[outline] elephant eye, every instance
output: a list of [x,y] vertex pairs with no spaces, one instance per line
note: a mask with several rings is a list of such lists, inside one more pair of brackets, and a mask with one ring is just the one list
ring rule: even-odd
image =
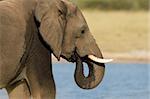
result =
[[81,34],[84,34],[85,32],[85,30],[83,30],[82,29]]

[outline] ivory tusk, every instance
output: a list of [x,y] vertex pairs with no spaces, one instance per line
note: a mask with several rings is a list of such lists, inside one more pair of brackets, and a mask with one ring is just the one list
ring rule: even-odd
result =
[[113,59],[102,59],[97,57],[93,55],[88,55],[88,58],[96,62],[101,63],[107,63],[113,61]]

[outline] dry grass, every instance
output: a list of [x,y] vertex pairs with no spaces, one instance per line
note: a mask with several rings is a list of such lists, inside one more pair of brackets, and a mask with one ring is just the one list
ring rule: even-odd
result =
[[91,31],[93,34],[100,48],[105,52],[125,52],[144,51],[148,51],[148,12],[141,11],[139,12],[135,12],[117,11],[107,11],[109,12],[100,11],[94,10],[96,11],[90,10],[84,10],[83,13],[86,19]]

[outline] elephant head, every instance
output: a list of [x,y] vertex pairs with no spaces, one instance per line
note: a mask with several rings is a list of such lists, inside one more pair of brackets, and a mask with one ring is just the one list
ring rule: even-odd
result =
[[[72,3],[67,0],[39,0],[36,7],[35,12],[35,16],[36,18],[40,23],[39,31],[43,39],[48,45],[57,59],[59,60],[61,56],[62,57],[70,62],[76,62],[76,66],[75,75],[74,73],[75,80],[78,86],[84,89],[90,89],[95,87],[101,82],[104,75],[105,67],[104,63],[112,60],[109,60],[103,59],[101,52],[97,45],[95,40],[92,35],[86,22],[84,18],[84,17],[79,9],[76,5]],[[89,73],[87,77],[84,76],[83,69],[83,62],[87,63],[89,68]]]

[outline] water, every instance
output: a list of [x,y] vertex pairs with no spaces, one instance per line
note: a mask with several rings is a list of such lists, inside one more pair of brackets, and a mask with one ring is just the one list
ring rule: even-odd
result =
[[[150,70],[149,65],[147,64],[108,64],[106,65],[106,69],[105,76],[101,85],[96,88],[92,90],[84,90],[79,88],[75,83],[73,76],[74,74],[75,64],[54,64],[53,67],[55,81],[57,89],[57,92],[56,99],[150,99],[149,81],[149,78],[150,74],[148,73]],[[8,99],[7,95],[5,91],[6,90],[1,90],[0,93],[0,99]]]

